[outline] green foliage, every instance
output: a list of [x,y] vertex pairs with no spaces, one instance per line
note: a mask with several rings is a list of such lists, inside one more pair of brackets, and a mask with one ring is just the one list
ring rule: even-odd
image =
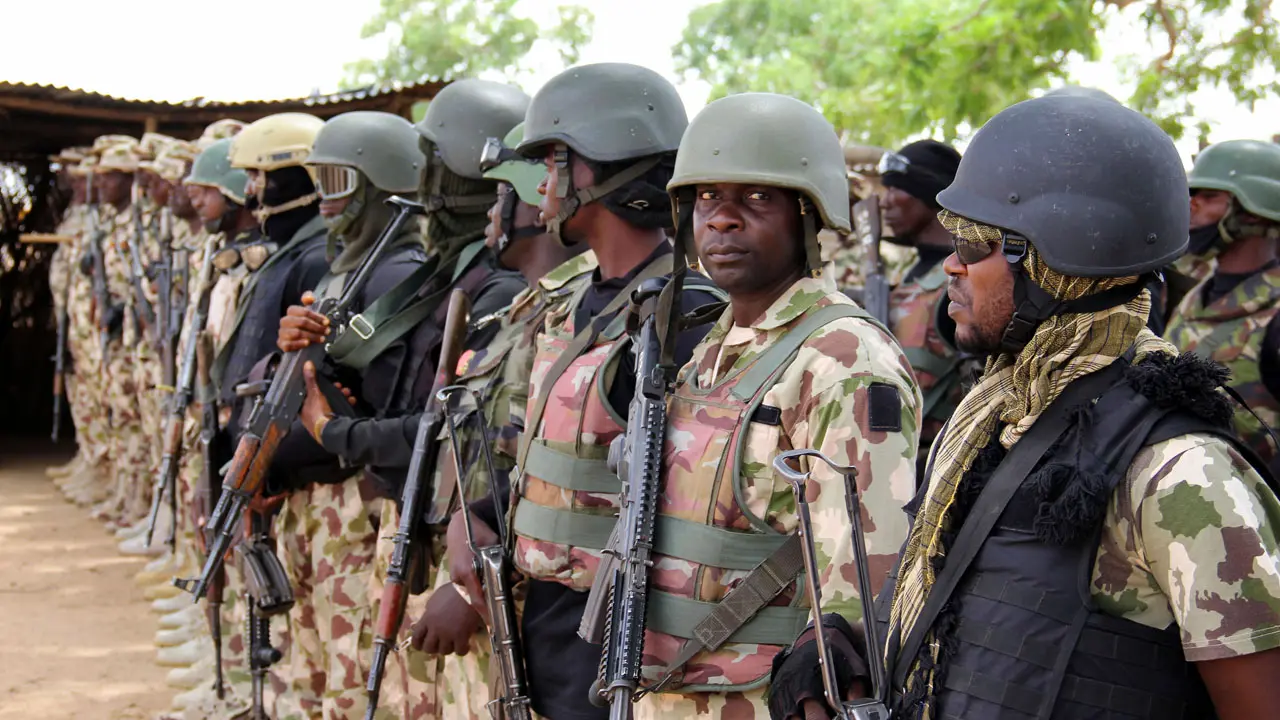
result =
[[[1272,71],[1280,64],[1280,46],[1269,0],[722,0],[693,10],[682,38],[673,50],[679,71],[695,74],[713,85],[712,97],[751,90],[786,93],[815,104],[851,141],[892,146],[919,132],[952,140],[1009,105],[1066,80],[1069,61],[1098,59],[1100,36],[1111,22],[1139,22],[1162,57],[1131,55],[1124,66],[1137,89],[1127,104],[1152,116],[1177,138],[1190,126],[1205,131],[1186,95],[1201,86],[1226,86],[1241,102],[1251,102],[1280,90],[1274,82],[1259,83],[1257,70]],[[1239,28],[1216,41],[1225,26]]]
[[583,6],[563,5],[556,8],[556,20],[550,27],[540,28],[538,21],[515,13],[519,0],[382,0],[379,12],[362,27],[361,38],[387,37],[388,45],[387,56],[378,60],[364,59],[347,66],[347,85],[352,87],[396,80],[410,83],[424,77],[440,79],[475,76],[486,71],[500,71],[512,76],[522,70],[522,61],[539,40],[556,49],[566,66],[576,62],[581,48],[589,41],[595,16]]

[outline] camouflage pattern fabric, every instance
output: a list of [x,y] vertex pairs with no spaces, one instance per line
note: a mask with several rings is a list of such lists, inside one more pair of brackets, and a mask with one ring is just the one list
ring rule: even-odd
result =
[[[68,315],[66,343],[68,357],[64,391],[72,419],[80,457],[86,460],[95,456],[85,410],[77,406],[87,401],[79,386],[83,382],[93,383],[81,377],[93,373],[95,368],[89,364],[88,349],[83,346],[83,340],[89,335],[75,324],[82,321],[88,309],[76,307],[85,300],[83,290],[84,279],[79,270],[79,260],[85,241],[87,206],[78,204],[70,206],[55,232],[73,238],[73,242],[60,244],[54,254],[50,269],[50,286],[55,305],[55,312],[61,314],[65,302]],[[83,357],[84,363],[80,373],[76,374],[76,359]]]
[[[853,303],[837,291],[831,277],[798,280],[752,327],[737,327],[728,310],[693,353],[669,402],[669,425],[665,454],[664,492],[659,496],[659,513],[680,519],[746,533],[795,533],[798,521],[789,483],[773,474],[771,462],[780,451],[815,447],[835,462],[857,467],[873,586],[880,588],[908,531],[901,507],[912,498],[921,396],[904,355],[893,338],[866,319],[842,318],[823,326],[804,341],[791,364],[763,392],[763,404],[781,410],[779,424],[751,423],[743,437],[740,477],[733,477],[734,440],[749,407],[727,393],[757,359],[809,313],[830,305]],[[784,646],[729,642],[716,652],[698,654],[675,675],[669,692],[646,695],[636,705],[637,718],[696,716],[745,719],[769,717],[763,697],[772,659]],[[825,611],[841,613],[855,623],[861,618],[849,524],[844,510],[844,480],[823,466],[814,469],[809,488]],[[750,570],[722,569],[659,553],[650,577],[651,590],[718,603]],[[901,432],[870,429],[868,389],[874,383],[896,388],[901,403],[892,419],[901,425]],[[646,630],[644,676],[654,682],[683,644],[682,638]],[[774,605],[804,605],[794,584],[774,600]]]
[[285,566],[294,587],[295,604],[287,619],[293,648],[288,661],[288,685],[309,717],[317,714],[334,720],[363,717],[366,703],[364,687],[372,645],[373,624],[368,593],[377,537],[374,519],[382,513],[379,503],[367,503],[362,499],[358,481],[350,480],[343,483],[313,486],[291,494],[285,502],[275,528]]
[[[889,302],[890,311],[889,326],[907,356],[924,397],[926,414],[920,427],[919,460],[926,458],[933,440],[963,396],[959,382],[954,380],[958,376],[957,353],[939,335],[935,320],[935,310],[940,298],[947,292],[948,278],[942,264],[938,264],[911,283],[903,283],[893,288]],[[941,378],[953,388],[942,396],[931,392]]]
[[[1178,348],[1221,363],[1231,370],[1230,386],[1238,392],[1261,419],[1273,428],[1280,427],[1280,400],[1271,395],[1262,382],[1259,361],[1267,325],[1280,313],[1280,268],[1272,268],[1247,279],[1228,294],[1206,307],[1203,302],[1203,284],[1191,291],[1176,310],[1166,330],[1165,337]],[[1235,417],[1235,427],[1246,443],[1268,463],[1276,460],[1277,452],[1266,431],[1248,411],[1238,408]]]
[[1200,435],[1184,435],[1141,450],[1109,503],[1092,579],[1093,597],[1103,612],[1161,630],[1176,621],[1187,661],[1199,662],[1243,655],[1280,647],[1280,544],[1275,531],[1280,525],[1280,501],[1248,463],[1220,439]]

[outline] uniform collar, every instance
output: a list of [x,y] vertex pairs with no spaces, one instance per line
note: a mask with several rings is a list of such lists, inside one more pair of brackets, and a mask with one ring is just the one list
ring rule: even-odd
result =
[[[759,319],[749,326],[754,329],[765,331],[774,330],[788,325],[805,314],[826,296],[838,292],[830,273],[824,272],[820,278],[805,277],[796,282],[781,295]],[[732,323],[732,313],[727,313],[721,322]]]
[[599,266],[593,251],[588,250],[558,265],[539,279],[538,284],[543,290],[550,291],[558,290],[574,279],[586,273],[592,272]]
[[1248,316],[1273,307],[1280,301],[1280,267],[1273,267],[1265,271],[1249,277],[1228,293],[1205,308],[1202,299],[1201,286],[1192,291],[1195,305],[1199,306],[1200,312],[1196,314],[1200,319],[1217,320],[1230,320]]

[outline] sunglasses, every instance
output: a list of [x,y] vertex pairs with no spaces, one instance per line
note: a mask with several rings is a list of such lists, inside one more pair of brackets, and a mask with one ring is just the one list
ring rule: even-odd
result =
[[992,241],[976,243],[961,240],[953,234],[953,252],[962,265],[971,265],[983,261],[1001,247],[1005,258],[1011,265],[1019,262],[1025,257],[1027,249],[1027,240],[1020,235],[1006,231],[1002,231],[1002,239],[998,241]]
[[348,197],[356,192],[358,179],[357,171],[350,167],[334,165],[317,165],[313,166],[315,172],[317,192],[323,200],[334,200]]

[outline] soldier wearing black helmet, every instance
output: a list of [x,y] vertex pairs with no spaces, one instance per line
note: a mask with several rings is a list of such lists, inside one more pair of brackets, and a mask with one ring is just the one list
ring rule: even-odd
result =
[[[1152,301],[1142,278],[1177,257],[1187,244],[1186,180],[1173,142],[1147,119],[1114,103],[1079,97],[1051,97],[1020,103],[995,116],[972,140],[952,186],[938,196],[943,224],[956,236],[954,254],[947,259],[951,316],[960,348],[991,353],[985,372],[935,443],[921,490],[907,508],[913,524],[896,571],[879,598],[889,678],[886,703],[900,718],[1080,718],[1257,717],[1272,713],[1280,694],[1280,548],[1267,518],[1280,517],[1280,503],[1230,426],[1231,405],[1219,388],[1226,378],[1222,367],[1184,355],[1145,328]],[[775,718],[821,713],[821,694],[807,689],[774,705]]]
[[[599,662],[599,647],[582,641],[577,634],[595,567],[609,535],[582,528],[600,528],[599,515],[617,513],[620,483],[604,462],[609,443],[622,432],[634,389],[634,363],[625,338],[626,306],[633,289],[646,279],[666,276],[672,271],[671,208],[666,186],[688,117],[673,85],[654,72],[634,65],[605,63],[571,68],[549,81],[530,102],[519,152],[546,164],[542,210],[548,230],[567,244],[586,244],[599,262],[589,284],[562,307],[549,314],[538,338],[522,441],[517,452],[521,491],[511,514],[515,539],[514,564],[528,579],[522,623],[532,706],[539,715],[556,718],[589,718],[609,715],[589,702],[588,691]],[[449,528],[449,565],[453,582],[467,586],[471,599],[482,598],[458,514]],[[706,325],[679,334],[675,356],[682,364],[706,330]],[[694,280],[683,298],[686,310],[716,300]],[[475,519],[478,532],[498,519]],[[481,511],[486,500],[472,506]]]

